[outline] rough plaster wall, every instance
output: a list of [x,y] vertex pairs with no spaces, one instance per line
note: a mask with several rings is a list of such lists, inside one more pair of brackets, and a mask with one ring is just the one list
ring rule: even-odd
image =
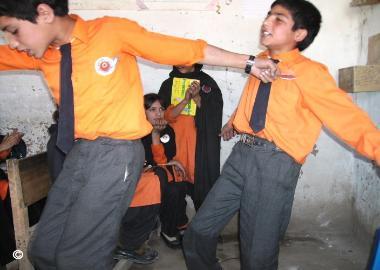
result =
[[0,111],[0,133],[5,134],[12,129],[17,129],[25,134],[23,138],[27,146],[27,156],[45,151],[48,138],[47,133],[47,129],[52,121],[52,113],[54,106],[40,73],[29,71],[19,71],[17,72],[0,72],[0,94],[1,98]]
[[[353,207],[355,231],[364,236],[372,237],[374,232],[380,225],[380,168],[365,160],[357,158],[354,165],[354,177],[356,181],[354,188],[353,196],[354,200]],[[361,43],[359,59],[360,64],[367,64],[367,55],[368,37],[380,33],[380,4],[372,6],[368,6],[360,8],[360,39]],[[379,128],[380,126],[380,92],[374,93],[358,93],[353,96],[358,105],[366,110]]]
[[[355,221],[355,229],[359,234],[364,230],[365,234],[372,236],[374,231],[380,226],[380,168],[374,165],[366,160],[361,158],[356,158],[354,165],[354,176],[357,182],[355,186],[353,195],[354,199],[353,210]],[[359,93],[354,96],[356,102],[363,108],[369,108],[367,111],[379,128],[380,124],[380,92],[374,93]]]
[[[296,193],[296,197],[290,230],[297,231],[324,230],[331,230],[336,227],[341,228],[343,233],[352,230],[352,206],[356,197],[363,193],[361,186],[357,185],[358,179],[371,175],[366,167],[361,171],[354,172],[354,159],[352,152],[329,135],[323,132],[317,144],[316,151],[308,159],[302,170],[302,174]],[[163,33],[192,38],[202,38],[214,45],[238,52],[255,54],[260,51],[258,44],[259,27],[272,1],[237,0],[233,1],[220,1],[221,5],[220,14],[209,11],[109,11],[83,11],[73,11],[85,18],[92,18],[107,15],[126,17],[136,20],[147,29]],[[305,51],[305,55],[310,57],[327,65],[333,76],[337,79],[338,69],[359,64],[366,64],[366,35],[377,30],[375,24],[379,25],[379,5],[371,7],[353,8],[349,6],[349,1],[343,0],[319,0],[312,2],[320,9],[323,16],[323,23],[321,31],[312,46]],[[216,79],[222,89],[225,104],[224,111],[224,120],[226,121],[236,106],[246,79],[242,72],[230,69],[205,67],[205,70]],[[166,79],[171,67],[161,66],[141,60],[140,65],[145,92],[157,92],[162,81]],[[374,226],[369,224],[374,215],[374,211],[364,205],[357,204],[356,209],[360,211],[359,220],[366,226]],[[230,151],[234,142],[222,143],[222,162],[224,162]],[[376,200],[376,196],[372,196],[369,200]],[[372,192],[380,192],[378,187]],[[250,10],[244,9],[252,5]],[[365,104],[364,109],[370,109]],[[36,115],[42,114],[40,110]]]

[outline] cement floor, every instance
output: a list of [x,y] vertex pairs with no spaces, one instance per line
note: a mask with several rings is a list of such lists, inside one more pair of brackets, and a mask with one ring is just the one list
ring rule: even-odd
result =
[[[355,241],[346,237],[336,237],[338,236],[329,237],[325,236],[313,237],[306,235],[301,237],[289,237],[284,240],[280,249],[280,255],[279,270],[364,270],[366,265],[369,254],[369,247],[365,247],[361,246]],[[150,265],[143,265],[133,264],[131,267],[129,262],[123,261],[119,262],[119,266],[113,269],[122,270],[186,270],[182,252],[181,250],[174,250],[167,247],[163,241],[157,234],[153,234],[149,243],[151,246],[159,251],[160,256],[159,260]],[[218,244],[217,255],[220,260],[224,270],[240,270],[238,241],[225,235],[222,242]],[[18,269],[16,260],[6,268],[9,270],[14,270]]]
[[[307,235],[304,237],[289,237],[285,239],[281,246],[280,255],[279,270],[364,270],[368,256],[368,250],[361,248],[353,240],[342,237],[326,237],[314,238]],[[160,255],[159,260],[150,265],[141,265],[133,264],[130,270],[186,270],[182,252],[181,250],[175,250],[168,248],[158,236],[154,235],[151,239],[149,244],[158,250]],[[218,244],[217,255],[220,259],[224,270],[236,270],[240,269],[238,241],[224,237],[224,241]]]

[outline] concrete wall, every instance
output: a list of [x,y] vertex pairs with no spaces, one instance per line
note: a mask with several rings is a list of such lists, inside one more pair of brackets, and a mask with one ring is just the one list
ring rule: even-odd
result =
[[[302,171],[297,190],[290,232],[329,231],[338,228],[343,233],[351,232],[354,226],[363,228],[370,233],[379,224],[379,199],[377,195],[380,191],[378,173],[365,161],[357,160],[349,149],[327,133],[323,132],[312,155],[308,159]],[[214,45],[238,52],[254,54],[260,51],[258,44],[259,27],[272,1],[264,0],[242,0],[238,1],[220,1],[220,11],[178,11],[146,10],[142,11],[108,10],[79,10],[73,11],[87,19],[107,15],[126,17],[136,20],[149,30],[191,38],[202,38]],[[326,64],[336,79],[340,68],[366,63],[367,55],[367,38],[380,30],[380,5],[364,7],[350,7],[348,0],[316,0],[312,1],[321,11],[323,18],[322,28],[314,43],[305,51],[305,55]],[[223,120],[227,120],[237,104],[246,79],[242,72],[230,69],[206,67],[205,70],[216,79],[222,90],[225,103]],[[145,92],[156,92],[163,81],[172,67],[161,66],[141,60],[140,65]],[[380,96],[373,93],[368,94],[358,94],[355,98],[365,110],[372,111],[379,104]],[[5,103],[17,102],[21,99],[5,89],[0,92],[2,96],[0,107]],[[222,162],[224,162],[234,142],[229,142],[222,145]],[[46,113],[50,116],[50,110],[42,109],[32,114],[44,119]],[[7,118],[14,111],[10,109],[5,112],[1,111],[1,119]],[[44,142],[44,134],[34,138],[32,143]],[[357,222],[353,223],[353,216]]]

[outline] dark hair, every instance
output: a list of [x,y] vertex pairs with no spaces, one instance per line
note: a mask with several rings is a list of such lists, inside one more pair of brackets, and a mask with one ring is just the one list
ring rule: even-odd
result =
[[155,101],[159,101],[162,107],[163,106],[164,108],[164,103],[162,99],[158,94],[154,93],[144,94],[144,107],[146,110],[150,108]]
[[277,5],[279,5],[287,9],[291,14],[294,21],[294,25],[292,29],[294,31],[299,29],[303,29],[307,30],[307,36],[300,42],[298,42],[297,47],[301,52],[308,47],[313,41],[320,29],[321,21],[321,15],[318,9],[311,3],[305,0],[277,0],[272,3],[271,8]]
[[51,7],[54,11],[54,15],[59,16],[64,16],[68,14],[68,0],[0,0],[0,16],[6,16],[29,21],[36,24],[36,18],[38,14],[37,12],[37,8],[39,4],[45,4]]

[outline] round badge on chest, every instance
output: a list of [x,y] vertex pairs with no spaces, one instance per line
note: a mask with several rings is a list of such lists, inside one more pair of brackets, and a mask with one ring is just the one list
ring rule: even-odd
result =
[[160,141],[165,144],[166,142],[167,144],[170,140],[170,136],[168,134],[164,134],[164,135],[160,137]]
[[97,59],[95,63],[95,69],[98,75],[106,76],[114,72],[118,60],[117,57],[116,57],[112,59],[108,57],[102,57],[98,59]]

